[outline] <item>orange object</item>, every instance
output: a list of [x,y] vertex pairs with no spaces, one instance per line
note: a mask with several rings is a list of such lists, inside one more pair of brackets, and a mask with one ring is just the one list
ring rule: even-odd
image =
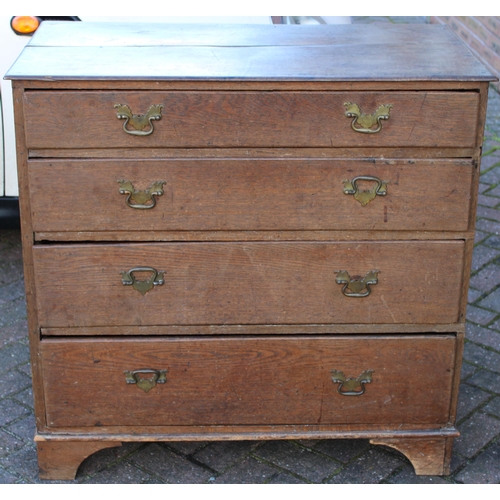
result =
[[17,34],[22,35],[30,35],[36,31],[40,24],[40,20],[35,16],[16,16],[11,19],[11,27]]

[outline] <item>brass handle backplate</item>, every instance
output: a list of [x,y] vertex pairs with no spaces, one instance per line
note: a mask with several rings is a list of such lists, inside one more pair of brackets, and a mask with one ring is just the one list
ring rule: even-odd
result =
[[[388,181],[383,181],[376,177],[370,176],[358,176],[350,180],[346,180],[342,181],[344,185],[343,193],[347,195],[354,195],[354,198],[363,206],[365,206],[377,196],[385,196],[387,193],[387,187]],[[371,189],[365,190],[360,189],[358,185],[358,181],[370,181],[375,183]]]
[[[380,105],[376,111],[372,114],[363,114],[358,104],[350,102],[345,102],[344,105],[346,108],[345,116],[349,118],[354,118],[351,124],[352,129],[357,132],[371,134],[379,132],[382,127],[382,120],[388,120],[390,117],[390,109],[394,106],[391,104],[386,104]],[[377,126],[376,129],[372,127]]]
[[[168,370],[140,369],[141,370],[129,371],[125,371],[125,378],[127,384],[135,384],[146,393],[158,384],[164,384],[166,381],[166,374]],[[148,378],[141,376],[144,375],[148,375],[152,373],[152,377]]]
[[359,396],[365,393],[365,384],[368,384],[372,382],[372,376],[373,370],[366,370],[360,374],[357,378],[347,378],[342,371],[333,370],[331,371],[332,377],[332,381],[339,384],[337,389],[338,393],[344,396]]
[[379,270],[373,270],[368,272],[365,277],[355,276],[351,277],[347,271],[343,270],[335,271],[337,275],[336,282],[338,284],[344,284],[342,291],[343,294],[348,297],[365,297],[371,294],[371,290],[370,285],[376,285],[378,282],[378,276]]
[[[122,276],[122,285],[131,285],[134,289],[138,291],[143,295],[144,295],[155,286],[164,285],[164,275],[165,271],[158,271],[151,267],[136,267],[127,271],[123,271],[120,273]],[[148,272],[152,274],[148,279],[144,280],[138,280],[134,274],[136,272]]]
[[154,129],[152,121],[156,120],[160,120],[162,116],[161,112],[164,106],[161,104],[151,106],[145,114],[133,114],[128,105],[124,104],[115,104],[114,108],[118,110],[116,115],[118,119],[124,119],[123,129],[127,134],[141,136],[146,136],[152,134]]
[[147,190],[136,190],[130,181],[121,179],[123,180],[118,180],[120,194],[127,194],[126,203],[129,207],[136,209],[152,209],[156,204],[155,196],[160,196],[164,194],[163,185],[167,183],[164,181],[156,181],[151,184]]

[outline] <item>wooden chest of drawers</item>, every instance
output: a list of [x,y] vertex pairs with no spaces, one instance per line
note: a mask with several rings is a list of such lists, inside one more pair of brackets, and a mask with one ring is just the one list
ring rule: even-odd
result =
[[444,26],[163,26],[45,23],[8,74],[14,84],[26,283],[41,478],[72,479],[82,459],[95,451],[129,441],[343,438],[364,438],[396,448],[409,457],[418,474],[444,474],[449,470],[455,417],[474,226],[477,182],[490,75]]

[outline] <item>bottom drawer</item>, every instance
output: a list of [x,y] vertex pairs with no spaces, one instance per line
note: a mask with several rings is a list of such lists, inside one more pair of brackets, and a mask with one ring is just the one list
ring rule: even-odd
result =
[[236,425],[241,424],[445,424],[448,420],[455,360],[456,336],[445,335],[361,336],[225,337],[105,340],[49,339],[42,341],[41,349],[47,421],[47,425],[61,427],[84,426]]

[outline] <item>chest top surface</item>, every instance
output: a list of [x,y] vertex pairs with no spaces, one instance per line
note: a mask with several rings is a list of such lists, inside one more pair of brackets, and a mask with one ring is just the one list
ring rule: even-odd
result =
[[445,25],[321,25],[317,26],[265,25],[174,25],[147,23],[106,23],[44,22],[7,74],[6,79],[49,80],[166,80],[349,81],[490,81],[496,78],[476,60],[467,48]]

